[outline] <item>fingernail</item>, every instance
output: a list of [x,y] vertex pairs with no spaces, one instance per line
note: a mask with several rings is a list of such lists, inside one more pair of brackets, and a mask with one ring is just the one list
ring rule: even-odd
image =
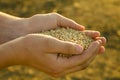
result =
[[85,27],[84,26],[80,26],[80,30],[85,30]]
[[75,54],[79,54],[83,52],[83,47],[79,45],[76,45],[76,47],[77,53]]

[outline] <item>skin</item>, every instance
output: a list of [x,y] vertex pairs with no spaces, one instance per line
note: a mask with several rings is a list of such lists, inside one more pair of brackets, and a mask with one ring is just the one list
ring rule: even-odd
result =
[[[86,31],[86,35],[87,35],[93,38],[95,41],[92,43],[91,44],[87,50],[83,51],[83,47],[78,44],[73,43],[56,39],[56,38],[44,35],[38,34],[37,33],[44,30],[48,30],[57,28],[62,26],[63,27],[70,27],[77,30],[83,30],[85,29],[84,26],[80,25],[74,21],[65,17],[61,15],[56,13],[42,14],[38,14],[31,16],[33,17],[25,18],[21,18],[13,16],[0,12],[0,58],[0,69],[10,66],[17,65],[23,65],[33,67],[37,69],[45,72],[54,77],[59,77],[66,74],[77,71],[80,71],[86,68],[93,60],[97,55],[98,53],[102,53],[106,50],[105,49],[103,45],[106,43],[106,39],[104,37],[100,37],[100,32],[96,31]],[[77,54],[79,55],[75,56],[69,58],[57,57],[57,53],[68,54],[68,53],[73,54]]]

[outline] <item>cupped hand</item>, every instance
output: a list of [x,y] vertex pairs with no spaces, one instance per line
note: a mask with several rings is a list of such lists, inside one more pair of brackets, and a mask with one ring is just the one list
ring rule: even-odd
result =
[[41,31],[53,29],[60,27],[68,27],[79,30],[83,30],[86,28],[84,26],[80,25],[74,21],[59,14],[55,13],[51,13],[47,14],[37,14],[33,16],[26,19],[27,24],[28,22],[28,28],[27,26],[29,33],[33,32],[37,32],[37,33]]
[[[53,76],[57,77],[76,71],[81,70],[87,67],[95,57],[97,54],[98,53],[104,52],[105,50],[103,46],[106,42],[106,40],[104,37],[100,37],[100,36],[99,32],[93,31],[86,31],[85,34],[91,37],[95,40],[89,47],[86,51],[83,51],[83,50],[82,46],[79,45],[71,42],[63,41],[57,39],[53,37],[48,36],[39,34],[30,34],[33,33],[39,33],[40,31],[54,29],[60,27],[69,27],[78,30],[84,30],[84,28],[83,26],[76,23],[76,22],[61,15],[56,13],[51,13],[47,14],[38,14],[33,16],[29,18],[23,18],[18,20],[12,23],[12,29],[14,23],[14,31],[17,32],[14,36],[11,36],[13,40],[9,39],[6,41],[10,40],[12,41],[7,42],[2,45],[1,46],[2,52],[6,51],[5,52],[8,58],[7,59],[7,66],[10,65],[16,65],[14,64],[25,65],[30,66],[43,71]],[[77,56],[73,56],[68,59],[68,58],[61,57],[57,57],[58,52],[59,53],[66,54],[78,54]],[[16,28],[15,29],[16,26],[20,26]],[[24,26],[21,25],[23,24]],[[19,37],[21,38],[16,38]]]
[[[65,41],[63,41],[56,39],[56,38],[45,35],[37,34],[28,34],[30,35],[23,36],[21,37],[6,43],[2,45],[1,46],[4,52],[5,49],[6,50],[8,51],[5,51],[6,56],[8,57],[6,62],[7,62],[6,66],[18,65],[24,65],[36,68],[37,69],[45,72],[52,76],[57,77],[59,77],[68,73],[75,72],[73,71],[78,71],[82,70],[88,66],[95,57],[99,51],[100,47],[101,46],[103,42],[100,39],[93,42],[86,51],[83,51],[83,49],[80,45],[73,43]],[[76,54],[78,55],[74,56],[68,58],[62,57],[58,57],[57,55],[58,53],[67,54]]]
[[[80,25],[74,21],[61,15],[57,13],[50,13],[48,14],[37,14],[29,18],[28,17],[27,23],[28,21],[28,27],[29,31],[28,29],[29,33],[35,32],[38,33],[41,31],[53,29],[60,27],[68,27],[78,30],[82,31],[86,28],[84,26]],[[94,40],[98,40],[99,39],[103,41],[103,45],[104,44],[106,43],[106,39],[104,37],[100,37],[100,32],[98,31],[94,31],[90,30],[88,31],[89,30],[85,31],[88,36],[93,38]],[[101,53],[105,52],[105,50],[104,46],[101,45],[100,52]]]
[[[26,35],[21,41],[24,47],[22,47],[24,51],[21,55],[24,56],[24,60],[22,57],[21,62],[21,63],[25,65],[30,66],[45,72],[52,76],[57,77],[64,75],[68,73],[76,71],[81,70],[84,68],[86,68],[95,57],[99,51],[101,44],[102,46],[102,41],[100,39],[93,42],[86,51],[83,52],[83,48],[80,45],[73,43],[65,41],[62,41],[50,36],[38,34],[28,34],[30,35]],[[79,55],[75,56],[69,58],[65,58],[59,57],[57,55],[58,53],[67,54],[77,54]]]

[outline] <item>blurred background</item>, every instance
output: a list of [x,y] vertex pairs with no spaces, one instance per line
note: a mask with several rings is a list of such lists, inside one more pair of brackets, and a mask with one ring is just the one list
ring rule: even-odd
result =
[[96,58],[89,67],[85,70],[73,73],[62,77],[57,79],[55,79],[44,73],[35,69],[29,67],[21,66],[16,66],[10,67],[0,70],[0,80],[120,80],[120,0],[0,0],[0,11],[16,16],[23,17],[29,17],[35,14],[40,14],[45,13],[56,12],[62,15],[72,19],[79,23],[80,24],[86,26],[86,30],[87,29],[97,30],[101,32],[102,36],[104,36],[107,38],[106,53],[96,57]]

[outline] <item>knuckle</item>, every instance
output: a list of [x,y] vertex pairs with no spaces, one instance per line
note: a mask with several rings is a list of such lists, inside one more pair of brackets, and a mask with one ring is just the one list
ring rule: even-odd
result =
[[53,15],[58,16],[61,15],[55,12],[50,14]]
[[102,43],[102,41],[100,40],[96,42],[95,45],[96,47],[100,47]]
[[47,48],[49,49],[53,48],[52,45],[53,47],[52,43],[53,45],[53,40],[52,40],[48,38],[47,38],[44,40]]
[[98,43],[100,42],[96,41],[92,43],[92,47],[96,47],[100,44]]
[[63,16],[59,14],[54,12],[55,13],[50,13],[50,15],[58,20]]
[[39,14],[36,14],[32,16],[37,17],[41,15]]
[[32,19],[35,20],[33,19],[38,19],[41,15],[42,14],[36,14],[31,17],[29,18]]
[[45,43],[44,40],[45,39],[43,35],[31,34],[27,34],[29,35],[25,35],[23,39],[23,43],[27,46],[38,45],[38,42],[39,44],[40,42],[42,46],[43,44],[41,43],[44,43]]
[[76,50],[74,46],[74,44],[67,43],[65,46],[66,49],[68,53],[75,53],[76,51],[74,50]]
[[28,42],[33,39],[33,35],[31,34],[26,34],[28,35],[24,36],[24,40],[27,42]]

